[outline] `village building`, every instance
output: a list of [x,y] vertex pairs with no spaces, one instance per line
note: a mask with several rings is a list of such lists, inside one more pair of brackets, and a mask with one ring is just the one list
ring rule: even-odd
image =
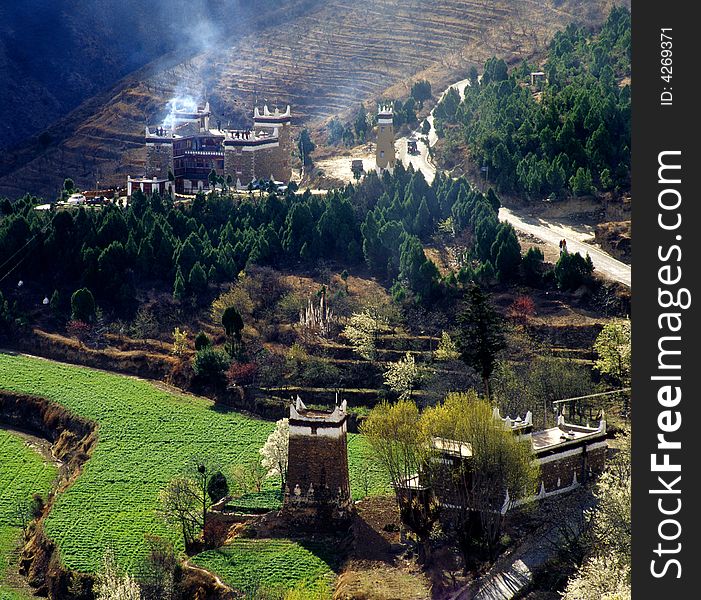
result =
[[325,411],[308,409],[299,397],[290,407],[289,429],[288,470],[283,505],[283,513],[295,521],[330,524],[346,521],[352,512],[347,453],[347,406],[345,400],[332,411]]
[[[606,422],[603,416],[595,427],[566,423],[563,415],[558,416],[556,427],[533,432],[532,414],[530,410],[523,418],[501,417],[499,409],[494,407],[493,416],[504,424],[514,435],[531,441],[534,459],[540,466],[540,482],[534,494],[517,502],[512,502],[506,490],[501,512],[506,513],[512,506],[569,492],[579,487],[590,478],[603,472],[608,445],[606,439]],[[460,501],[455,495],[454,486],[449,485],[456,472],[469,473],[472,450],[469,442],[435,438],[431,441],[435,451],[433,476],[429,484],[421,472],[407,481],[407,487],[424,493],[432,493],[443,508],[455,507]]]
[[278,109],[271,111],[265,105],[262,112],[255,106],[252,127],[244,129],[222,128],[220,120],[215,128],[211,127],[212,114],[208,102],[201,106],[174,106],[164,124],[157,126],[147,126],[145,130],[145,148],[146,152],[144,174],[142,178],[128,178],[128,195],[137,188],[144,189],[141,184],[153,180],[160,182],[172,182],[172,186],[165,186],[179,194],[191,194],[211,188],[210,174],[213,170],[231,188],[246,189],[250,183],[261,179],[288,183],[291,177],[290,157],[291,153],[291,110],[289,105],[283,113]]

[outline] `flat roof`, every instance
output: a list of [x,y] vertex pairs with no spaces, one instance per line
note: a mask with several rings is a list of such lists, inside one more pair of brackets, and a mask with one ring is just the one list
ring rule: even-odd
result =
[[559,426],[532,433],[531,438],[534,451],[542,450],[554,447],[566,442],[578,441],[584,438],[595,436],[602,433],[599,429],[568,425]]

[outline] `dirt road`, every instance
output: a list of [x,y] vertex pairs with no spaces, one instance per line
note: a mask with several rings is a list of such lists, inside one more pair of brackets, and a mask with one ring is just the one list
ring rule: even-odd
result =
[[[427,118],[431,126],[428,136],[422,136],[420,129],[413,132],[410,137],[414,137],[419,140],[418,147],[419,153],[411,155],[407,153],[407,136],[396,139],[395,146],[398,157],[407,168],[411,163],[415,170],[419,170],[423,172],[424,176],[429,184],[433,181],[436,171],[435,167],[429,158],[428,147],[435,145],[438,140],[434,127],[434,121],[433,110]],[[468,79],[464,79],[453,84],[444,91],[439,98],[438,103],[442,98],[451,88],[456,88],[462,99],[465,88],[470,84]],[[424,140],[428,137],[428,146],[427,146]]]
[[[528,216],[513,209],[501,208],[499,212],[500,219],[507,221],[517,230],[534,236],[553,247],[558,248],[560,240],[565,239],[570,252],[579,252],[583,255],[589,253],[597,273],[631,287],[631,267],[614,258],[593,243],[593,231],[586,227],[574,227],[562,222],[545,220]],[[407,137],[398,138],[395,145],[398,157],[406,167],[411,163],[415,170],[421,170],[429,184],[433,181],[437,169],[428,156],[428,147],[423,141],[420,130],[415,130],[411,136],[420,140],[418,144],[419,153],[411,156],[407,152]],[[427,120],[432,124],[428,137],[429,146],[433,146],[438,139],[434,127],[433,110]],[[457,88],[461,96],[469,82],[465,79],[452,85],[441,94],[441,98],[451,88]]]
[[546,243],[555,247],[559,247],[559,241],[565,238],[569,252],[578,252],[584,256],[587,252],[590,256],[596,271],[629,287],[631,286],[631,266],[617,260],[597,246],[593,244],[593,233],[589,227],[575,227],[559,222],[547,221],[543,219],[519,214],[510,209],[503,207],[499,210],[499,218],[512,224],[515,229],[533,235]]

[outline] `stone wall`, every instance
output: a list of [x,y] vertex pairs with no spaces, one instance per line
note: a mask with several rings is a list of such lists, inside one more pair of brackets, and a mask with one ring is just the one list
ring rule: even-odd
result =
[[[291,435],[289,441],[289,453],[287,486],[289,490],[289,500],[298,504],[334,502],[338,499],[340,489],[340,500],[343,504],[350,497],[350,487],[348,477],[347,447],[345,435],[335,438],[320,436],[299,436]],[[309,496],[310,486],[313,490],[313,495]]]
[[539,458],[542,486],[547,494],[569,487],[575,482],[582,484],[593,475],[602,472],[604,468],[607,447],[605,440],[590,444],[582,445],[569,450],[565,450],[553,455]]
[[166,179],[168,176],[168,171],[173,169],[173,148],[172,144],[155,144],[147,143],[146,148],[145,177],[156,177],[160,179]]
[[225,146],[224,159],[224,177],[231,176],[234,185],[239,181],[245,188],[251,180],[256,179],[254,152],[248,151],[244,151],[239,147]]

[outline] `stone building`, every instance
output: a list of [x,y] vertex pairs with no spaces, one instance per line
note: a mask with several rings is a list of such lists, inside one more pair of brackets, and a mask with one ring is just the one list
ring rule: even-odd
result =
[[376,168],[383,170],[386,169],[393,170],[395,163],[395,155],[393,123],[393,109],[391,105],[380,105],[378,109],[377,122]]
[[261,165],[260,170],[266,169],[270,171],[273,180],[288,182],[291,178],[290,157],[292,153],[292,138],[290,129],[291,119],[291,112],[289,104],[284,112],[280,112],[277,107],[273,112],[269,111],[268,106],[264,105],[262,114],[256,106],[254,110],[254,132],[259,135],[265,134],[278,141],[278,146],[266,156],[267,164]]
[[201,106],[171,104],[170,113],[162,126],[147,126],[145,130],[146,157],[144,170],[146,179],[165,180],[172,176],[176,193],[191,194],[210,188],[209,176],[212,170],[227,181],[229,186],[244,189],[252,182],[260,179],[287,182],[291,179],[290,159],[291,151],[291,111],[289,105],[283,113],[276,108],[272,113],[266,105],[262,113],[255,107],[252,129],[223,129],[219,120],[216,128],[210,127],[212,113],[208,102]]
[[290,407],[289,432],[288,471],[282,512],[294,520],[312,523],[329,524],[346,521],[352,512],[347,455],[347,410],[345,400],[331,412],[307,409],[299,397]]

